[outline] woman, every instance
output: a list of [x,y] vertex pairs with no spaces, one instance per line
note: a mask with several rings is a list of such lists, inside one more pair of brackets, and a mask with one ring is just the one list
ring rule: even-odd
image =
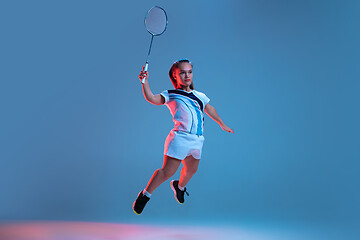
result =
[[232,129],[225,125],[217,113],[214,107],[209,104],[210,99],[205,94],[195,90],[193,82],[193,67],[190,61],[186,59],[181,59],[173,64],[169,71],[169,75],[175,89],[163,91],[162,93],[155,95],[151,92],[148,81],[149,72],[142,70],[139,76],[140,81],[145,77],[145,81],[142,85],[144,97],[149,102],[155,105],[166,105],[172,114],[175,125],[165,140],[163,167],[155,171],[144,190],[139,193],[137,198],[133,205],[133,209],[136,214],[141,214],[146,204],[150,199],[151,195],[156,188],[175,174],[181,162],[183,163],[180,179],[171,181],[170,185],[174,193],[175,198],[180,204],[184,203],[184,194],[188,194],[186,191],[186,185],[197,171],[201,155],[202,148],[204,140],[203,134],[204,110],[213,120],[217,122],[224,131],[233,133]]

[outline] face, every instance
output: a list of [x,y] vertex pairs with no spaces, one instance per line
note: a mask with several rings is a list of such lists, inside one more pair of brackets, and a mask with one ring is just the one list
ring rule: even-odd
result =
[[192,67],[190,63],[184,62],[185,63],[180,63],[173,73],[173,75],[177,82],[179,88],[180,87],[188,87],[191,85],[193,76],[192,69]]

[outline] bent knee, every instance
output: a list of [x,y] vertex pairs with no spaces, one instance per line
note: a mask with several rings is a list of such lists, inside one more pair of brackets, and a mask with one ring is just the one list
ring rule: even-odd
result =
[[162,175],[164,178],[168,179],[174,175],[176,171],[173,171],[166,169],[161,168],[163,169],[158,169],[158,170]]
[[197,172],[197,168],[195,169],[191,169],[187,168],[186,170],[186,174],[189,175],[193,175]]

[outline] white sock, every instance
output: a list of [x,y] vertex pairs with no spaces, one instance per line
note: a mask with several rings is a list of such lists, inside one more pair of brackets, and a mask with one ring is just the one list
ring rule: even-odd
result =
[[150,198],[152,194],[151,194],[144,189],[143,192],[144,195]]
[[182,191],[184,191],[184,188],[186,188],[179,185],[181,184],[178,184],[178,188]]

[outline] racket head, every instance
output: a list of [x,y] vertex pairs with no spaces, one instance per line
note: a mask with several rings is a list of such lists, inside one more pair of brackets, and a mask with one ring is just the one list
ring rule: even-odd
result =
[[146,28],[148,32],[154,36],[158,36],[162,34],[166,31],[168,22],[168,18],[165,10],[162,8],[158,6],[153,6],[147,13],[145,17],[144,22]]

